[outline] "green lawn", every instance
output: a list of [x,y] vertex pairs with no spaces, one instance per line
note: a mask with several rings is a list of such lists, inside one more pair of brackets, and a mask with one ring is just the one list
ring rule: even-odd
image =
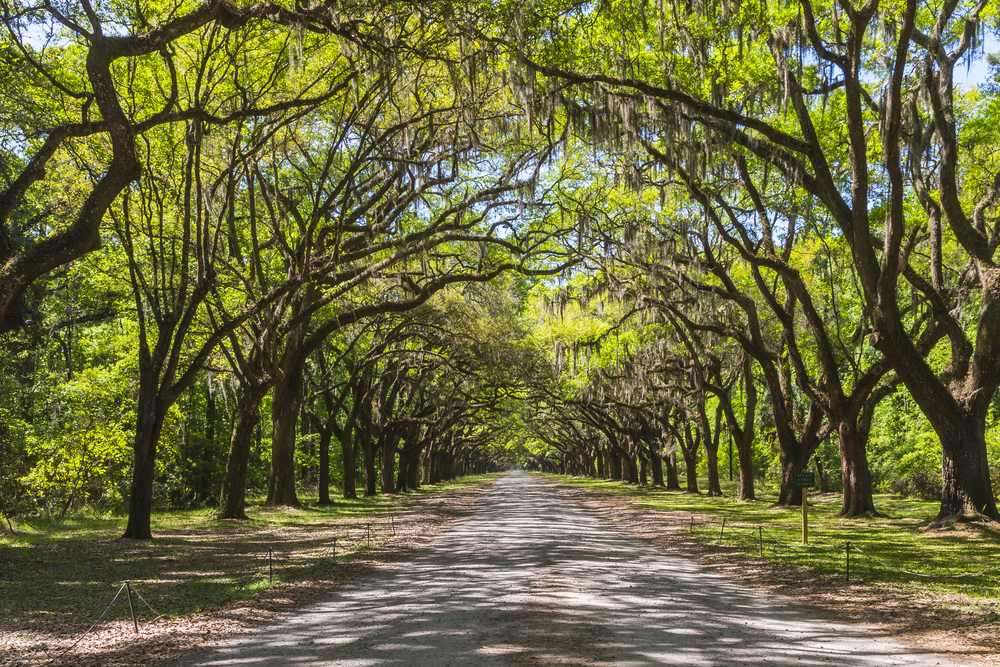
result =
[[[624,499],[647,508],[684,513],[677,522],[688,522],[694,514],[693,533],[697,538],[736,549],[758,559],[762,526],[764,558],[775,567],[808,569],[812,574],[835,580],[845,580],[845,546],[846,541],[890,566],[885,567],[851,550],[851,581],[885,585],[938,595],[957,594],[973,598],[996,600],[1000,595],[1000,571],[964,578],[926,578],[897,572],[892,567],[932,575],[955,575],[1000,567],[1000,528],[994,521],[932,526],[939,509],[938,503],[887,495],[875,496],[876,507],[883,517],[845,519],[838,516],[841,506],[839,494],[810,494],[809,517],[809,549],[803,549],[801,542],[801,507],[776,507],[776,495],[758,492],[758,501],[740,502],[732,499],[736,492],[735,482],[722,482],[724,497],[714,499],[703,495],[628,485],[618,482],[552,475],[553,480]],[[722,532],[723,518],[727,526]]]
[[[357,519],[386,513],[417,498],[478,484],[495,476],[489,475],[470,476],[426,486],[406,494],[350,499],[333,497],[333,505],[317,506],[318,497],[299,494],[302,507],[263,507],[264,497],[248,498],[246,508],[249,521],[241,522],[215,521],[213,509],[162,509],[154,511],[151,522],[154,539],[158,533],[207,527],[219,532],[249,526],[304,526],[310,523],[342,519]],[[125,529],[127,517],[123,515],[95,515],[79,514],[60,519],[39,516],[14,520],[15,534],[11,535],[4,524],[0,533],[0,546],[19,546],[63,540],[106,540],[119,538]]]
[[[21,521],[15,534],[0,533],[0,624],[9,630],[59,634],[78,632],[95,620],[125,580],[134,580],[136,589],[161,614],[172,617],[207,612],[231,600],[245,598],[272,585],[271,572],[273,565],[273,583],[306,579],[333,563],[333,545],[336,538],[338,563],[368,549],[368,525],[373,543],[392,538],[391,514],[403,515],[413,501],[485,482],[494,476],[485,474],[428,486],[407,494],[348,500],[338,499],[333,506],[316,507],[316,498],[302,498],[303,507],[265,508],[255,504],[247,508],[248,521],[214,521],[211,510],[156,511],[152,520],[153,541],[119,540],[126,523],[125,517],[69,517],[64,520],[34,518]],[[118,601],[108,619],[126,617],[129,609]],[[138,601],[141,623],[154,616]]]

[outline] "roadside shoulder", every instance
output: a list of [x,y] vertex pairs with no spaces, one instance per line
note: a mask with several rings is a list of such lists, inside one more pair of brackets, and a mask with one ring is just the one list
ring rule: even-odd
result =
[[[861,583],[838,582],[803,570],[777,567],[761,559],[722,545],[713,544],[691,537],[688,531],[692,515],[686,511],[667,511],[645,507],[622,498],[560,483],[543,475],[531,476],[562,496],[574,502],[590,515],[613,524],[626,533],[696,562],[745,585],[780,597],[794,604],[812,607],[845,620],[863,623],[872,630],[911,644],[951,654],[955,658],[990,667],[1000,666],[1000,627],[996,622],[984,623],[981,610],[973,609],[958,600],[946,600],[920,596],[893,588]],[[708,521],[712,517],[695,515],[695,521]]]

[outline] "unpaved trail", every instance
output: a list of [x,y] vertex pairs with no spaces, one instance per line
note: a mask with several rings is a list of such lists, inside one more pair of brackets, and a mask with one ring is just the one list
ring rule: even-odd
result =
[[834,665],[847,667],[956,665],[949,658],[914,648],[756,592],[705,571],[696,564],[618,532],[611,526],[591,517],[523,473],[512,473],[499,481],[473,517],[442,536],[412,558],[344,588],[325,601],[301,609],[266,626],[205,649],[183,664],[192,667],[269,665],[377,667],[393,665],[419,667],[566,664],[632,666],[661,665],[735,666],[740,665]]

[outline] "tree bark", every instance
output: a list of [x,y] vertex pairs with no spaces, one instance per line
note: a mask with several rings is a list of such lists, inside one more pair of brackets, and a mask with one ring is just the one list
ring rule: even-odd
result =
[[354,444],[352,436],[353,434],[353,427],[349,429],[345,427],[342,437],[337,437],[341,447],[343,466],[343,497],[346,499],[352,499],[357,497],[356,484],[356,465]]
[[299,506],[300,502],[297,496],[294,465],[297,422],[301,406],[303,382],[302,369],[297,353],[285,358],[290,362],[283,365],[283,379],[275,385],[272,400],[272,420],[273,424],[272,457],[268,485],[267,506]]
[[[202,462],[207,464],[213,460],[215,455],[215,444],[217,414],[215,392],[212,387],[211,374],[206,379],[206,411],[205,442],[201,458]],[[202,465],[198,480],[198,494],[197,498],[199,503],[206,503],[211,497],[211,477],[206,465]]]
[[426,485],[431,483],[431,475],[432,461],[434,446],[434,440],[432,439],[428,441],[428,442],[422,454],[422,483]]
[[692,433],[689,422],[685,422],[684,433],[684,441],[680,447],[686,464],[686,491],[689,493],[700,493],[697,478],[697,454],[699,447],[700,434],[696,433]]
[[[708,491],[707,493],[709,497],[721,497],[722,494],[718,470],[718,452],[721,429],[721,418],[722,414],[721,409],[716,411],[715,427],[712,432],[708,432],[704,434],[703,438],[706,460]],[[707,419],[704,419],[705,424],[707,427]]]
[[365,497],[372,497],[377,495],[377,478],[375,464],[372,438],[371,417],[371,413],[370,409],[365,409],[361,415],[362,425],[359,435],[361,439],[361,443],[364,459],[363,463],[365,476]]
[[753,431],[745,431],[740,439],[736,441],[739,461],[739,499],[744,501],[756,499],[755,495],[752,445],[754,437]]
[[942,439],[942,502],[939,516],[982,514],[994,518],[998,515],[990,478],[985,435],[985,419],[970,415],[962,419],[941,428],[945,435]]
[[838,425],[838,436],[842,469],[843,493],[841,516],[857,517],[877,514],[874,504],[872,480],[866,452],[866,443],[858,429],[856,416],[841,421]]
[[128,521],[123,537],[134,539],[151,539],[151,519],[156,450],[166,415],[166,410],[162,408],[162,402],[157,395],[157,388],[159,373],[152,367],[148,349],[140,343],[140,375],[136,431],[133,447],[133,472],[130,488]]
[[381,455],[381,485],[383,494],[391,494],[395,492],[395,469],[397,449],[398,431],[395,427],[389,426],[384,429],[380,439],[379,447]]
[[612,452],[610,449],[605,451],[607,451],[608,459],[610,463],[610,469],[611,475],[610,479],[619,481],[623,479],[621,459],[616,452]]
[[229,450],[218,510],[216,514],[216,519],[246,519],[245,506],[246,479],[254,433],[260,422],[260,404],[266,395],[268,388],[261,390],[244,390],[234,408]]
[[332,438],[332,430],[328,425],[320,429],[319,454],[318,505],[332,505],[329,492],[330,486],[330,446]]
[[623,480],[630,484],[638,485],[638,469],[634,457],[627,455],[622,455]]
[[417,448],[407,456],[407,472],[405,482],[405,489],[413,490],[417,490],[419,486],[420,458],[421,448]]
[[675,490],[680,491],[681,487],[679,483],[679,475],[676,454],[676,450],[675,450],[668,453],[664,460],[666,467],[667,474],[666,485],[667,490]]

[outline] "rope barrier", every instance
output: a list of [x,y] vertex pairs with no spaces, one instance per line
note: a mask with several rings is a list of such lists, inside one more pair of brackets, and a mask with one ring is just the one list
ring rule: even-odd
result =
[[132,590],[136,595],[147,607],[156,617],[150,623],[154,622],[160,618],[164,616],[157,611],[143,598],[139,592],[135,587],[134,582],[132,582]]
[[102,620],[121,594],[122,590],[126,589],[128,582],[124,582],[120,587],[112,600],[108,605],[99,618],[92,624],[88,630],[81,634],[73,644],[54,657],[50,657],[50,663],[53,662],[75,648]]
[[[157,612],[135,587],[132,580],[127,580],[120,585],[115,595],[96,621],[69,646],[54,656],[46,654],[51,664],[71,651],[89,634],[98,626],[121,595],[122,591],[126,591],[129,599],[130,614],[135,632],[138,633],[138,625],[131,598],[132,592],[155,616],[151,623],[166,616]],[[223,599],[222,603],[228,602],[235,598],[236,591],[243,589],[251,580],[259,574],[266,564],[268,570],[269,584],[273,585],[274,565],[276,564],[287,573],[291,571],[291,565],[286,558],[277,554],[272,547],[268,547],[267,552],[262,555],[261,559],[254,558],[251,562],[249,574],[241,581],[233,583],[233,595]],[[320,559],[331,553],[333,560],[337,558],[338,537],[334,536],[331,548],[321,552]],[[368,520],[364,529],[366,544],[370,548],[372,539],[371,530],[371,520]],[[395,536],[394,516],[390,512],[389,525],[393,536]],[[345,539],[341,550],[350,550],[350,546]]]
[[[906,575],[932,579],[959,579],[986,575],[1000,572],[1000,566],[982,570],[957,574],[934,574],[918,572],[894,566],[875,556],[866,552],[850,541],[823,548],[793,545],[780,539],[761,525],[756,526],[758,535],[758,555],[763,559],[763,538],[765,534],[775,543],[788,549],[815,555],[830,553],[845,549],[845,569],[846,579],[850,581],[850,554],[852,550],[886,569]],[[727,526],[731,529],[742,527],[749,527],[728,522],[727,518],[723,517],[718,541],[722,540]],[[695,521],[695,516],[692,512],[689,531],[693,532]]]
[[826,547],[822,548],[818,547],[803,547],[787,543],[779,539],[769,531],[765,529],[761,529],[763,533],[768,535],[771,540],[787,548],[806,553],[817,554],[829,553],[834,551],[838,551],[843,547],[843,543],[830,547]]

